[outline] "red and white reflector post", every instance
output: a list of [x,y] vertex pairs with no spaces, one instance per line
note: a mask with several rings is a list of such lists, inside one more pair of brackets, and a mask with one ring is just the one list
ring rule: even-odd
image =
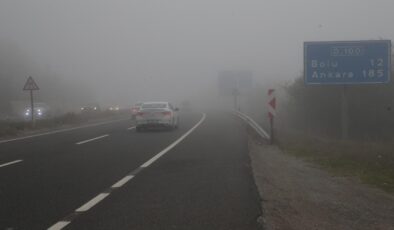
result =
[[276,102],[275,93],[275,89],[269,89],[268,92],[268,115],[270,122],[270,143],[273,144],[274,142],[274,118],[276,115]]

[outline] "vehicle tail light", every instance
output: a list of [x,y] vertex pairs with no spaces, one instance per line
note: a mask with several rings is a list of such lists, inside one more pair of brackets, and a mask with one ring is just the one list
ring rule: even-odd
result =
[[171,116],[172,113],[170,111],[167,111],[160,113],[165,116]]
[[138,111],[137,116],[143,116],[145,114],[143,112],[139,112]]

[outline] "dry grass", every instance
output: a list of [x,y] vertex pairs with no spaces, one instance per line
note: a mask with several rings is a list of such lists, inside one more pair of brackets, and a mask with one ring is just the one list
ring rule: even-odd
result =
[[347,141],[325,140],[297,135],[288,136],[279,138],[279,144],[286,153],[299,157],[318,164],[327,169],[335,175],[354,176],[358,177],[363,182],[375,186],[393,194],[394,192],[394,141],[388,142],[367,142]]

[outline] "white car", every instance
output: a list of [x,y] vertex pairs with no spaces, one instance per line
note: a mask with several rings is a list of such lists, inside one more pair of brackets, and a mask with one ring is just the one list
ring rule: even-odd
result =
[[140,109],[136,115],[136,131],[140,131],[146,128],[151,128],[160,127],[172,129],[178,128],[179,123],[178,108],[173,107],[170,103],[166,102],[146,102],[141,105]]

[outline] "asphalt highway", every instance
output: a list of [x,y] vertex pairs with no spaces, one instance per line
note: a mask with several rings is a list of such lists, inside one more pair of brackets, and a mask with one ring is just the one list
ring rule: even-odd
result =
[[248,155],[246,132],[241,122],[230,114],[217,112],[207,113],[181,113],[181,124],[179,129],[171,131],[159,130],[136,132],[131,120],[121,120],[9,141],[0,143],[0,229],[18,230],[23,229],[195,229],[259,229],[256,219],[261,215],[260,203],[250,166]]

